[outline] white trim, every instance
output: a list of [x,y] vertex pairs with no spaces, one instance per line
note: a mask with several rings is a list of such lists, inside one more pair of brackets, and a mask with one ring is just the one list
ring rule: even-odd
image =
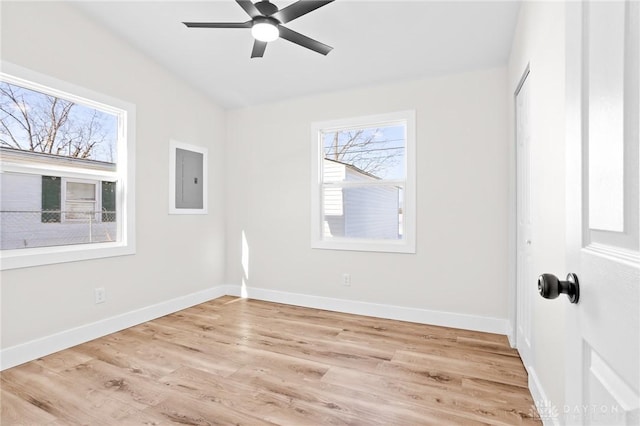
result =
[[[227,295],[242,297],[242,287],[238,285],[222,285],[190,294],[60,332],[24,343],[0,350],[0,371],[130,327]],[[506,319],[463,314],[372,303],[256,288],[246,288],[246,296],[254,299],[338,312],[448,327],[506,335],[509,325]]]
[[517,204],[518,204],[517,177],[517,96],[525,82],[531,71],[531,63],[527,62],[526,66],[517,83],[513,94],[510,98],[512,105],[512,110],[513,114],[510,118],[513,126],[512,139],[508,149],[509,184],[508,189],[508,219],[507,223],[508,231],[508,282],[508,294],[507,294],[510,329],[508,336],[510,344],[513,348],[517,348],[517,310],[518,302],[517,298],[518,294],[518,264],[517,260],[518,256],[518,245],[517,241],[518,229]]
[[[415,110],[407,110],[375,115],[311,123],[311,248],[320,249],[364,251],[405,253],[416,254],[416,219],[417,215],[416,200],[416,114]],[[358,182],[340,182],[322,183],[322,167],[323,151],[321,137],[321,132],[392,125],[401,124],[405,126],[405,162],[406,180],[382,180],[370,183]],[[349,187],[349,186],[384,185],[398,183],[404,187],[403,225],[404,231],[402,240],[385,240],[340,238],[322,239],[323,224],[322,187],[326,185]]]
[[135,246],[131,244],[126,244],[123,242],[107,242],[103,243],[78,244],[66,246],[48,247],[41,247],[25,249],[7,250],[2,251],[0,258],[0,269],[5,270],[52,264],[80,261],[110,257],[129,255],[135,254]]
[[17,85],[27,89],[51,95],[60,98],[114,115],[119,115],[123,109],[126,109],[126,103],[114,97],[85,88],[14,64],[3,60],[0,64],[1,68],[0,73],[2,80],[14,85]]
[[407,247],[408,243],[402,240],[375,240],[367,239],[345,238],[334,237],[329,239],[321,240],[317,240],[312,243],[312,248],[317,249],[340,250],[377,252],[394,253],[404,253],[415,254],[415,248]]
[[118,141],[117,151],[119,155],[116,174],[88,169],[80,174],[76,168],[54,165],[45,173],[39,173],[44,168],[40,165],[14,164],[2,164],[2,171],[19,171],[37,174],[54,175],[76,178],[96,178],[96,180],[117,180],[117,191],[119,195],[116,208],[118,235],[117,242],[108,243],[81,244],[64,246],[42,247],[0,251],[0,270],[6,270],[26,267],[136,254],[135,235],[135,168],[136,108],[134,104],[27,69],[5,61],[1,61],[1,76],[3,80],[31,89],[67,99],[119,116]]
[[[513,287],[511,287],[510,301],[513,305],[509,307],[512,315],[509,319],[514,323],[512,341],[513,347],[517,349],[524,364],[529,363],[534,366],[535,358],[534,343],[535,339],[534,335],[524,337],[523,342],[518,336],[518,329],[525,328],[533,323],[533,311],[530,311],[529,318],[524,318],[524,324],[518,324],[520,293],[525,283],[519,282],[522,267],[526,269],[526,265],[521,265],[518,261],[522,250],[519,232],[523,231],[519,226],[520,221],[518,207],[523,197],[519,192],[519,184],[518,177],[521,172],[519,168],[520,154],[518,147],[518,117],[520,110],[517,105],[519,96],[526,82],[531,80],[531,62],[527,62],[513,95],[513,142],[510,146],[514,154],[509,158],[513,161],[512,190],[513,197],[510,207],[513,215],[509,230],[512,234],[508,243],[511,250],[510,262],[513,262],[512,268]],[[533,300],[527,300],[526,292],[524,302],[533,303]],[[526,146],[530,157],[531,146]],[[525,338],[531,339],[528,345]],[[531,187],[527,190],[531,193]]]
[[516,349],[517,349],[517,344],[515,330],[512,321],[509,319],[507,319],[507,328],[506,333],[505,333],[508,339],[511,348]]
[[584,253],[589,253],[593,255],[603,257],[613,261],[635,267],[640,266],[640,252],[623,248],[610,246],[603,244],[592,242],[583,249]]
[[[345,313],[425,324],[506,335],[509,328],[507,319],[431,310],[342,299],[273,290],[260,288],[246,287],[246,297],[254,299]],[[242,296],[242,286],[228,285],[228,295]]]
[[53,353],[154,319],[222,296],[230,293],[230,289],[223,285],[193,293],[173,299],[84,325],[4,349],[0,351],[0,371]]
[[[169,147],[169,214],[208,214],[208,149],[203,147],[187,144],[174,140],[170,140]],[[176,208],[176,153],[177,149],[181,149],[202,154],[203,156],[203,184],[202,188],[203,192],[203,209],[198,209]]]
[[560,426],[560,417],[564,414],[563,411],[564,407],[555,406],[548,398],[536,373],[532,366],[528,367],[525,365],[528,375],[528,387],[531,393],[534,402],[538,412],[539,418],[542,422],[544,426]]
[[[74,203],[92,204],[93,220],[95,222],[102,222],[102,189],[101,187],[102,181],[94,180],[61,177],[61,182],[61,219],[61,223],[82,223],[87,221],[84,219],[68,219],[67,214],[71,211],[67,206],[68,202]],[[67,188],[68,183],[79,183],[93,185],[94,187],[94,201],[74,200],[69,200]]]
[[48,167],[36,163],[30,164],[22,162],[18,163],[11,160],[3,156],[0,166],[0,172],[15,173],[36,174],[48,176],[52,175],[61,177],[81,179],[86,179],[114,181],[118,179],[118,174],[115,172],[110,172],[101,170],[83,169],[80,172],[78,167],[73,167],[54,165]]

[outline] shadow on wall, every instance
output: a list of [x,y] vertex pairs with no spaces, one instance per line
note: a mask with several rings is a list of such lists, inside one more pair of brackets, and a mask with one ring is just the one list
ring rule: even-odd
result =
[[243,229],[241,234],[242,240],[241,261],[243,273],[242,277],[241,290],[241,298],[248,298],[247,284],[249,279],[249,246],[247,240],[246,235]]

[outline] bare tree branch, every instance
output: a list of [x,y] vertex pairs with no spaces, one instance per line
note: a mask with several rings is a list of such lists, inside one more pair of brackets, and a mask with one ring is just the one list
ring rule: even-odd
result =
[[387,171],[397,165],[404,153],[404,147],[398,146],[390,145],[388,140],[378,140],[379,129],[359,129],[352,131],[337,131],[332,134],[330,141],[325,148],[325,157],[337,161],[354,166],[361,170],[374,176]]
[[[91,159],[100,145],[109,145],[106,131],[103,127],[97,110],[91,110],[74,113],[76,104],[70,101],[53,96],[31,91],[5,82],[0,82],[0,145],[16,149],[62,155],[78,158]],[[112,152],[110,145],[106,151]]]
[[[26,106],[23,99],[21,101],[15,94],[12,86],[3,82],[0,86],[0,95],[4,101],[0,105],[0,109],[17,123],[21,127],[26,131],[29,136],[29,146],[33,148],[33,142],[31,128],[31,122],[26,111]],[[5,128],[13,141],[17,141],[10,130],[3,116],[3,128]],[[22,116],[20,119],[12,110],[16,110],[20,112]],[[10,100],[9,105],[6,105],[5,98]]]

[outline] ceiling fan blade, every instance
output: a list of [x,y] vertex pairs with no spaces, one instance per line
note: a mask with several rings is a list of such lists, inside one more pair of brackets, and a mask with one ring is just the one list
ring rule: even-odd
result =
[[280,25],[279,27],[278,25],[280,37],[291,42],[315,51],[326,56],[333,48],[327,45],[303,35]]
[[245,11],[251,18],[254,18],[258,16],[263,16],[260,12],[256,7],[252,1],[248,0],[236,0],[236,1]]
[[335,0],[300,0],[271,15],[271,16],[284,24],[291,21],[325,5],[334,1]]
[[255,39],[251,55],[251,58],[259,57],[263,57],[267,44],[267,42],[260,41]]
[[190,28],[252,28],[252,21],[248,21],[243,23],[222,23],[200,22],[183,22],[184,25]]

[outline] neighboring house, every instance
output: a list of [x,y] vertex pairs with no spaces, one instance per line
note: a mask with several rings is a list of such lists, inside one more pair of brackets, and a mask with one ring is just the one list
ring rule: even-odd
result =
[[[111,172],[115,170],[115,164],[5,148],[0,148],[1,160],[4,168],[0,176],[0,250],[24,248],[115,241],[117,237],[115,196],[116,182],[65,177],[60,173],[53,172],[40,175],[11,172],[6,165],[28,163],[54,170],[64,168],[71,171],[75,168],[85,170],[90,169],[99,172]],[[65,175],[72,176],[73,172]]]
[[[401,230],[400,187],[377,186],[325,188],[323,200],[324,208],[323,234],[327,236],[353,238],[388,239],[400,239]],[[323,164],[325,182],[358,182],[377,181],[379,178],[352,165],[338,161],[325,158]]]

